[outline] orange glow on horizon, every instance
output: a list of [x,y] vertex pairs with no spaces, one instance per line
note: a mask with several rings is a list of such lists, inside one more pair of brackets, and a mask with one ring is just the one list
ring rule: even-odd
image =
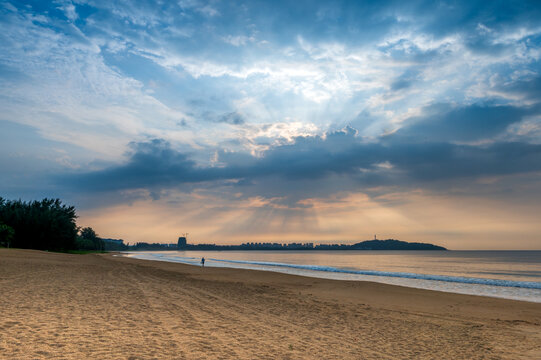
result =
[[325,199],[315,198],[302,200],[297,208],[274,204],[270,199],[256,197],[232,201],[198,194],[192,196],[181,204],[171,203],[164,199],[155,201],[149,200],[140,201],[130,204],[80,212],[79,225],[92,226],[102,237],[121,238],[130,243],[141,242],[175,243],[181,233],[188,232],[190,243],[239,244],[245,242],[282,242],[351,243],[371,239],[375,233],[380,239],[393,238],[406,241],[428,242],[454,249],[533,249],[538,241],[538,223],[533,212],[492,201],[467,198],[460,199],[430,194],[420,191],[404,193],[395,193],[372,199],[362,193],[339,193]]

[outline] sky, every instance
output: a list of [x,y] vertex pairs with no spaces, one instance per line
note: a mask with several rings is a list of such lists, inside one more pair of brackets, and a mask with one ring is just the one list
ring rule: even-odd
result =
[[174,242],[184,232],[192,243],[292,242],[353,243],[374,237],[434,243],[452,249],[541,249],[541,3],[537,1],[215,1],[186,0],[168,1],[0,1],[0,197],[27,200],[56,197],[77,208],[79,226],[91,226],[102,237],[121,238],[128,242]]

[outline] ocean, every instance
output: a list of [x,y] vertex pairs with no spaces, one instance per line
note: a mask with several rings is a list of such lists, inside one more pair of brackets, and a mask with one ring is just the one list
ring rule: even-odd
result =
[[284,250],[280,251],[154,251],[124,252],[125,256],[140,259],[183,263],[198,266],[202,257],[206,259],[205,266],[252,269],[339,280],[369,281],[439,291],[520,300],[541,303],[541,251],[335,251]]

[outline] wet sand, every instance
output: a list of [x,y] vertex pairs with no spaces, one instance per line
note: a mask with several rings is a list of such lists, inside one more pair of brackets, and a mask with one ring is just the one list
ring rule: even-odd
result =
[[366,282],[336,281],[249,270],[201,268],[180,264],[130,259],[109,254],[75,255],[25,250],[0,249],[0,359],[457,359],[541,359],[541,304],[437,292]]

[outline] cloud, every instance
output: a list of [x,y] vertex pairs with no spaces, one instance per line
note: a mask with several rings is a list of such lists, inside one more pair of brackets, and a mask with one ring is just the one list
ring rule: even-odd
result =
[[479,23],[486,29],[491,29],[496,32],[503,31],[509,28],[530,27],[536,27],[538,19],[541,13],[541,6],[534,0],[521,2],[520,4],[516,4],[505,2],[495,2],[487,3],[481,0],[464,2],[454,3],[438,3],[418,2],[416,8],[418,15],[427,15],[423,25],[424,30],[437,34],[446,34],[456,32],[463,33],[479,31]]
[[[538,1],[508,2],[465,1],[441,2],[425,1],[243,1],[77,1],[62,0],[51,2],[4,1],[0,5],[0,116],[1,159],[0,187],[14,196],[55,196],[76,200],[79,209],[118,205],[122,212],[141,201],[156,207],[172,205],[167,210],[194,208],[188,223],[200,216],[201,230],[212,216],[220,213],[221,225],[203,234],[210,235],[229,229],[231,236],[282,228],[292,232],[313,228],[330,235],[356,221],[359,209],[366,219],[374,214],[401,224],[403,230],[413,227],[435,196],[423,201],[396,193],[430,192],[437,197],[500,199],[532,203],[539,197],[541,129],[541,25],[541,6]],[[386,207],[404,206],[407,201],[417,202],[417,215],[402,222],[402,214],[372,206],[375,201]],[[352,212],[331,216],[340,205]]]
[[392,84],[391,85],[391,90],[396,91],[409,88],[419,79],[419,71],[417,71],[413,69],[405,71],[402,75],[401,75],[393,80]]
[[244,116],[237,112],[230,112],[219,117],[216,121],[218,122],[225,123],[233,125],[241,125],[245,123],[245,119]]
[[[39,133],[36,128],[12,122],[0,120],[0,170],[0,180],[2,196],[12,198],[34,199],[42,197],[45,192],[48,197],[65,195],[63,189],[58,187],[54,179],[59,174],[79,169],[82,161],[91,164],[93,156],[82,147],[45,139]],[[95,168],[89,165],[88,170]]]
[[[274,147],[267,151],[260,157],[245,155],[243,160],[230,156],[219,156],[220,167],[199,167],[186,153],[172,149],[170,144],[162,140],[133,144],[127,163],[97,171],[77,174],[64,177],[63,184],[88,192],[145,189],[152,191],[157,189],[180,188],[189,183],[189,189],[207,184],[222,187],[238,186],[240,190],[246,185],[248,192],[263,193],[273,197],[282,197],[287,204],[289,196],[296,201],[303,197],[308,197],[313,188],[325,184],[319,191],[329,195],[338,191],[351,190],[363,191],[376,186],[409,186],[413,183],[429,185],[433,182],[464,178],[476,179],[482,177],[541,171],[541,145],[512,142],[497,142],[486,145],[460,145],[443,142],[404,143],[398,135],[396,143],[390,139],[383,143],[367,143],[359,140],[354,129],[350,128],[328,133],[324,137],[316,136],[296,137],[293,143]],[[342,179],[336,182],[328,179]]]
[[[512,73],[518,67],[535,68],[535,36],[540,33],[532,19],[540,7],[530,4],[530,9],[499,4],[459,3],[452,6],[421,1],[403,5],[393,2],[332,4],[323,2],[307,8],[304,2],[294,5],[282,3],[231,3],[188,1],[155,4],[126,1],[121,7],[114,3],[100,2],[84,4],[67,2],[51,7],[20,8],[17,19],[5,14],[4,23],[9,25],[4,38],[6,44],[12,44],[11,38],[31,49],[36,44],[44,44],[38,53],[26,53],[14,45],[5,46],[4,66],[17,71],[15,59],[30,59],[26,65],[32,78],[46,94],[60,94],[52,82],[58,68],[71,79],[66,97],[72,96],[72,107],[83,113],[89,103],[106,108],[108,102],[114,103],[115,119],[100,119],[99,124],[113,122],[120,127],[118,137],[127,135],[122,144],[148,136],[167,137],[181,119],[190,119],[189,113],[201,113],[190,101],[205,99],[205,110],[215,114],[242,113],[243,117],[222,115],[218,122],[248,125],[271,121],[300,122],[317,127],[323,131],[344,126],[364,111],[374,114],[378,119],[369,131],[386,132],[397,119],[407,118],[409,110],[441,102],[466,103],[465,94],[480,81],[488,81],[495,71],[502,74]],[[200,142],[216,143],[215,134],[209,134],[191,120],[183,133],[177,132],[169,140],[185,138],[197,131]],[[251,114],[238,110],[236,103],[247,95],[266,106],[265,111]],[[508,50],[505,56],[499,53],[475,55],[476,42],[483,46],[503,46]],[[10,103],[36,101],[33,91],[10,92]],[[236,136],[235,129],[223,129],[219,132],[228,140]],[[74,121],[74,115],[62,109],[64,121]],[[129,114],[130,126],[122,123],[121,111]],[[23,20],[22,16],[41,18],[42,22]],[[70,133],[63,137],[66,142],[75,137]],[[449,11],[456,14],[457,18],[447,19]],[[505,92],[514,92],[512,81]],[[489,15],[496,12],[497,24]],[[136,95],[141,101],[129,101]],[[484,91],[478,101],[488,96]],[[74,20],[65,22],[67,14]],[[132,108],[134,103],[142,104],[136,109]],[[104,147],[103,140],[95,148]],[[494,69],[495,63],[503,68]]]
[[61,5],[57,7],[64,12],[66,17],[70,20],[75,22],[78,18],[78,16],[75,5],[70,1],[66,1],[61,4]]
[[66,21],[64,16],[49,16],[45,25],[35,20],[36,16],[29,8],[24,7],[14,12],[0,14],[3,18],[0,22],[2,50],[0,54],[0,74],[3,85],[0,90],[1,120],[14,121],[39,129],[41,135],[49,139],[86,147],[94,156],[103,158],[121,154],[125,145],[134,138],[143,137],[148,133],[163,136],[167,133],[175,135],[174,128],[178,120],[187,117],[182,111],[168,107],[145,91],[143,83],[131,77],[124,76],[115,69],[108,66],[103,60],[100,48],[93,39],[76,26]]
[[210,178],[204,176],[204,172],[198,171],[195,166],[195,162],[189,159],[187,155],[173,150],[165,140],[153,140],[149,142],[135,143],[130,144],[131,152],[128,153],[129,161],[125,164],[79,175],[69,177],[70,184],[88,191],[110,191],[160,187],[165,188],[183,183],[203,181]]
[[391,141],[396,141],[396,138],[402,138],[406,141],[413,142],[468,142],[482,140],[490,140],[502,133],[512,124],[519,122],[529,115],[541,114],[540,106],[522,107],[507,105],[474,104],[466,106],[454,106],[447,104],[437,104],[425,108],[423,116],[409,119],[408,124],[391,136]]
[[541,76],[536,74],[536,75],[517,79],[515,80],[511,80],[507,82],[498,84],[495,88],[495,90],[501,93],[506,94],[513,96],[517,96],[523,99],[539,103],[541,98]]

